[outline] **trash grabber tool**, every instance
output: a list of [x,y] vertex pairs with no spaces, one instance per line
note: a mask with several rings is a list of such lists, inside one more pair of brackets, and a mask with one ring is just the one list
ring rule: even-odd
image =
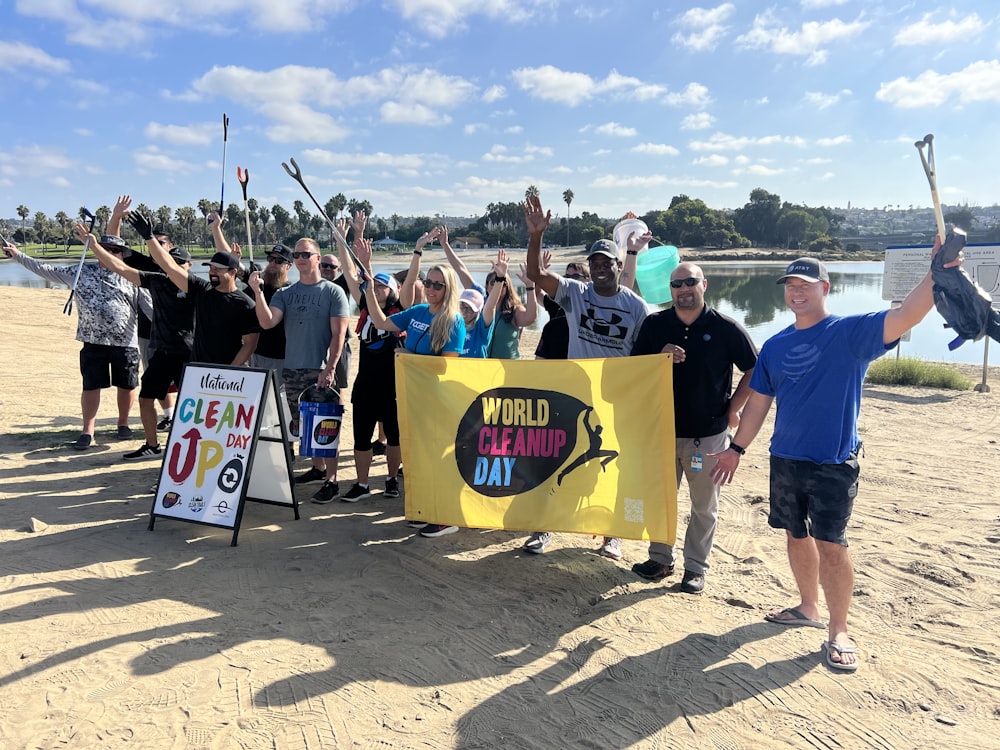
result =
[[[941,205],[938,193],[936,177],[936,165],[933,144],[934,134],[927,134],[922,140],[916,141],[915,145],[919,152],[922,164],[930,186],[937,230],[943,244],[946,238],[946,232]],[[926,154],[924,149],[926,145]]]
[[88,236],[84,244],[83,250],[77,267],[69,298],[64,306],[63,314],[71,315],[73,308],[73,300],[75,292],[89,248],[90,237],[96,219],[95,215],[85,208],[81,208],[81,213],[89,218],[88,231]]
[[243,205],[245,218],[248,253],[248,261],[253,268],[253,250],[250,218],[248,204],[247,188],[249,180],[249,170],[243,170],[239,165],[237,168],[237,178],[242,188],[243,198]]
[[345,245],[352,260],[361,273],[364,274],[364,268],[353,251],[349,243],[336,225],[330,218],[309,189],[305,182],[300,169],[294,158],[289,158],[294,170],[290,168],[287,163],[282,162],[282,166],[288,174],[300,184],[315,205],[320,215],[326,222],[337,240]]
[[224,112],[223,119],[224,143],[222,169],[222,181],[220,197],[219,212],[220,217],[222,216],[225,209],[224,200],[225,178],[226,170],[226,158],[228,139],[228,127],[229,119]]

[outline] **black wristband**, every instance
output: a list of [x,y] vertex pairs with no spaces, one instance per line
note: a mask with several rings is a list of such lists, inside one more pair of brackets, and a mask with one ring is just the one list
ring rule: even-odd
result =
[[743,447],[733,442],[732,441],[728,447],[738,454],[742,456],[746,453],[746,449]]
[[507,278],[504,276],[495,276],[494,279],[494,281],[501,282],[499,281],[503,281]]
[[422,250],[416,249],[413,252],[413,254],[420,256],[422,256]]
[[637,256],[638,252],[638,251],[631,250],[627,250],[627,255],[632,256]]
[[535,287],[533,286],[531,287],[525,287],[525,291],[527,292],[531,292],[535,290]]

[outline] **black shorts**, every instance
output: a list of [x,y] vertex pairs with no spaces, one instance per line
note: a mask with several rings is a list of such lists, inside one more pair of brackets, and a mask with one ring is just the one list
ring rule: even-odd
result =
[[142,376],[139,398],[148,399],[164,399],[169,391],[171,386],[180,384],[184,368],[190,358],[190,353],[179,353],[175,354],[158,351],[154,351]]
[[802,539],[810,536],[821,541],[847,546],[846,529],[857,493],[860,467],[856,454],[851,454],[846,462],[839,464],[817,464],[810,461],[796,460],[770,456],[770,510],[768,521],[770,527],[787,530],[793,538]]
[[129,390],[135,389],[139,383],[139,353],[137,348],[84,343],[80,353],[80,370],[82,377],[84,391],[99,390],[113,386]]
[[387,444],[393,446],[399,446],[399,425],[395,397],[393,393],[389,395],[373,399],[365,398],[361,402],[352,400],[353,410],[353,425],[354,447],[359,450],[366,450],[372,439],[378,422],[382,421]]

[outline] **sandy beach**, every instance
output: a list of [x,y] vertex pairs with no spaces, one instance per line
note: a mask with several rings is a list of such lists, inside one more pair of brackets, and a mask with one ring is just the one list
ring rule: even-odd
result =
[[[423,539],[403,523],[403,499],[382,498],[384,459],[372,466],[374,496],[357,504],[309,504],[317,485],[297,487],[302,517],[294,521],[290,508],[248,503],[236,548],[228,531],[163,519],[147,531],[156,465],[123,463],[120,456],[139,442],[115,440],[113,392],[104,391],[95,449],[79,453],[66,445],[79,434],[80,381],[74,319],[61,314],[67,291],[6,287],[0,297],[4,334],[0,349],[0,742],[3,748],[295,749],[542,748],[874,748],[1000,748],[1000,514],[992,481],[1000,475],[1000,374],[991,372],[992,393],[868,386],[860,422],[864,448],[860,493],[848,533],[858,575],[850,621],[863,665],[856,674],[834,673],[821,663],[825,630],[768,624],[764,612],[797,603],[781,534],[766,526],[768,424],[723,495],[720,525],[704,595],[680,594],[679,574],[653,585],[638,579],[629,568],[647,557],[644,543],[626,540],[620,564],[594,554],[598,539],[560,534],[546,555],[525,555],[521,532],[466,530],[438,539]],[[354,480],[349,437],[339,476],[341,484]],[[680,536],[687,523],[687,493],[680,490]],[[556,264],[584,256],[579,249],[557,255]],[[485,252],[465,255],[467,262],[489,262]],[[521,351],[533,353],[536,334],[529,334]]]

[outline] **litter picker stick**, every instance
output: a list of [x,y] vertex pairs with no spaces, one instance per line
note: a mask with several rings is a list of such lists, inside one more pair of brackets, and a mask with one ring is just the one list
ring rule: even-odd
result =
[[249,170],[244,170],[238,166],[237,169],[237,178],[242,188],[243,198],[243,205],[245,218],[248,253],[248,260],[252,267],[253,264],[253,249],[250,218],[248,204],[247,190],[249,179]]
[[299,183],[313,202],[322,218],[327,222],[336,239],[346,247],[351,258],[361,274],[365,274],[364,267],[360,262],[345,238],[336,225],[330,218],[309,189],[305,182],[300,169],[294,158],[289,158],[294,170],[289,167],[287,163],[282,162],[282,166],[289,175]]
[[[942,245],[945,241],[946,233],[941,204],[939,198],[936,177],[936,164],[934,154],[933,142],[934,138],[933,134],[927,134],[923,139],[915,142],[915,146],[918,150],[924,170],[930,186],[937,229]],[[926,145],[926,154],[924,149]]]
[[89,248],[90,238],[96,218],[95,215],[85,208],[82,208],[80,212],[89,218],[88,232],[88,236],[85,241],[82,253],[76,271],[69,298],[64,306],[63,314],[71,315],[73,308],[73,300],[75,292]]
[[228,127],[229,119],[227,115],[223,112],[223,120],[224,142],[222,169],[222,181],[220,197],[219,212],[220,218],[222,215],[225,208],[224,201],[225,178],[226,172],[226,158],[228,139]]

